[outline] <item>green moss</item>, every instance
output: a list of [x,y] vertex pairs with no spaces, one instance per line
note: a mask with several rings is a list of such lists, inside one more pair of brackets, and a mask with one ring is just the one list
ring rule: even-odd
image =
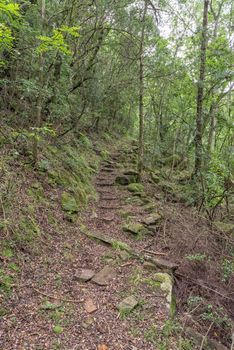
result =
[[139,223],[127,223],[123,225],[123,231],[132,233],[137,235],[146,233],[147,230],[145,228],[143,224]]
[[112,245],[113,248],[117,250],[123,250],[129,252],[131,249],[126,243],[121,241],[115,240],[113,240],[111,245]]
[[27,193],[30,197],[32,197],[38,201],[43,202],[44,198],[45,198],[44,194],[44,190],[42,186],[39,182],[35,182],[35,184],[34,182],[28,190]]
[[29,217],[24,217],[20,220],[18,225],[14,233],[14,240],[19,243],[30,243],[36,238],[40,236],[40,228],[36,221],[33,217],[31,217],[27,216]]
[[102,150],[100,153],[100,155],[104,161],[105,160],[108,159],[110,155],[110,152],[106,150]]
[[0,269],[0,294],[1,292],[7,295],[9,295],[11,293],[13,285],[13,280],[12,276],[8,275],[3,269]]
[[124,210],[125,209],[120,209],[122,210],[118,210],[120,211],[118,212],[121,218],[126,219],[132,216],[133,215],[132,212]]
[[3,248],[2,252],[2,256],[8,258],[12,258],[14,255],[13,251],[10,247],[6,247],[4,248]]
[[61,204],[64,211],[71,213],[77,213],[79,209],[79,206],[77,202],[75,197],[69,193],[65,192],[63,192],[61,198]]
[[127,188],[130,192],[140,192],[144,191],[144,186],[142,184],[138,183],[132,183],[128,185]]

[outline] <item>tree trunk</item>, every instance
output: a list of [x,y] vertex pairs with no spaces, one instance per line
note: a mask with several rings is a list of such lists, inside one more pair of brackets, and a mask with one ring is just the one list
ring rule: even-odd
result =
[[209,0],[204,0],[203,22],[202,29],[201,45],[200,54],[200,69],[198,85],[197,92],[197,105],[196,124],[195,147],[195,164],[194,175],[197,176],[201,172],[202,166],[202,157],[203,159],[202,152],[203,152],[202,147],[202,142],[203,108],[204,88],[205,76],[206,62],[207,40],[208,14]]
[[148,0],[145,0],[144,4],[144,8],[142,20],[141,40],[140,44],[139,63],[139,144],[138,163],[138,167],[139,179],[141,179],[141,176],[143,168],[144,146],[144,50],[145,28],[145,19],[147,11],[148,4]]
[[210,126],[209,135],[208,146],[208,150],[209,154],[212,154],[214,152],[215,148],[216,135],[217,119],[216,115],[217,111],[217,107],[216,107],[213,102],[210,111]]
[[[42,113],[42,108],[43,100],[42,93],[43,92],[39,91],[39,95],[37,101],[36,110],[35,127],[40,129],[41,125]],[[39,62],[39,89],[42,89],[43,87],[44,75],[43,71],[44,63],[44,53],[40,53]],[[33,142],[33,162],[34,166],[35,166],[38,160],[38,139],[37,130],[35,130],[35,134]],[[41,20],[42,34],[44,30],[45,19],[45,15],[46,9],[45,0],[41,0]]]

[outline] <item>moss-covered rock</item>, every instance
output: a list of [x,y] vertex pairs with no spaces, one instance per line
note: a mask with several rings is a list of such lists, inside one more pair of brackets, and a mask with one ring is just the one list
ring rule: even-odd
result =
[[71,194],[67,192],[63,192],[61,197],[61,201],[62,209],[67,212],[73,213],[77,213],[79,210],[79,206],[74,196]]
[[152,202],[149,203],[143,206],[143,208],[145,212],[150,213],[154,212],[156,209],[156,204]]
[[162,216],[158,213],[154,213],[150,215],[146,217],[145,216],[142,220],[142,223],[148,226],[151,225],[155,225],[161,221],[162,220]]
[[135,298],[134,296],[129,296],[120,302],[117,306],[118,311],[122,314],[127,314],[131,312],[138,304],[138,302]]
[[173,279],[169,274],[165,273],[156,273],[154,276],[155,280],[160,282],[161,284],[160,286],[161,290],[165,292],[167,296],[166,297],[166,298],[170,312],[171,317],[173,317],[175,313],[176,305],[175,297],[173,294]]
[[120,209],[118,213],[119,214],[121,218],[126,219],[133,216],[133,213],[130,211],[122,209]]
[[133,234],[138,235],[143,234],[148,232],[144,225],[140,223],[126,223],[123,227],[123,231],[132,233]]
[[115,180],[116,183],[120,185],[126,186],[126,185],[130,184],[130,180],[128,176],[124,175],[119,175],[121,176],[117,176]]
[[132,183],[127,186],[128,191],[136,193],[134,192],[143,192],[144,190],[144,186],[142,184],[138,183]]

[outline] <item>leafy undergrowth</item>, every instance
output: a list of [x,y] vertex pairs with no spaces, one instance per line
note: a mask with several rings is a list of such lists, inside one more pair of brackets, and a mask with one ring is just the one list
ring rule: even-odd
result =
[[191,326],[199,332],[204,333],[209,329],[209,336],[214,339],[220,341],[228,347],[231,343],[231,330],[233,326],[234,311],[233,306],[234,270],[234,227],[233,223],[234,211],[233,198],[228,202],[229,208],[227,213],[226,202],[219,204],[212,222],[207,212],[212,208],[212,203],[206,202],[207,207],[203,206],[199,213],[195,206],[198,198],[202,196],[201,190],[191,180],[191,171],[175,169],[171,172],[171,167],[164,166],[157,170],[151,171],[150,178],[147,174],[145,180],[150,182],[148,191],[155,194],[155,199],[158,207],[163,214],[164,220],[157,232],[157,240],[149,247],[153,251],[162,251],[180,265],[176,273],[177,312],[186,326]]
[[[81,134],[78,139],[69,140],[65,142],[51,141],[48,146],[48,140],[40,140],[39,158],[36,167],[32,165],[31,156],[28,143],[26,147],[23,141],[2,145],[2,151],[0,174],[0,258],[2,265],[0,272],[0,292],[3,298],[7,298],[11,293],[14,286],[19,283],[21,267],[31,255],[39,255],[45,245],[63,234],[63,221],[72,222],[76,220],[78,215],[87,205],[90,200],[96,198],[96,193],[92,181],[93,177],[98,170],[100,160],[108,156],[108,152],[104,149],[108,145],[107,136],[99,144],[99,149],[95,148],[94,141],[86,136]],[[0,308],[0,316],[5,315],[5,308]]]

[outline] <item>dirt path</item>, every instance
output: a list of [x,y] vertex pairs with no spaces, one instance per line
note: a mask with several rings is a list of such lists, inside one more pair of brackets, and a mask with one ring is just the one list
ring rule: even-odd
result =
[[[123,225],[130,222],[139,223],[143,218],[148,216],[147,201],[129,192],[124,186],[120,186],[115,183],[116,176],[122,173],[124,160],[128,159],[128,163],[134,159],[134,153],[115,153],[111,159],[102,163],[100,172],[96,179],[96,186],[99,197],[97,202],[92,203],[86,212],[81,215],[77,225],[64,223],[63,232],[58,232],[57,237],[51,237],[50,241],[45,241],[44,254],[26,256],[21,262],[23,267],[19,284],[15,288],[6,305],[9,312],[0,320],[0,350],[24,350],[31,349],[36,350],[55,349],[70,350],[74,349],[95,350],[98,346],[102,350],[136,350],[145,349],[150,350],[157,349],[162,339],[160,335],[165,323],[169,318],[169,312],[166,299],[167,293],[161,290],[160,283],[154,280],[155,271],[148,270],[152,265],[148,264],[145,269],[140,261],[134,258],[123,249],[123,243],[127,244],[138,252],[150,245],[155,238],[153,234],[135,234],[123,231]],[[112,246],[86,237],[87,233],[100,234],[115,241]],[[117,309],[117,305],[129,297],[133,304],[133,309],[130,313],[123,309]],[[92,270],[90,275],[95,274],[93,280],[83,281],[81,269]],[[103,268],[108,270],[104,277],[99,275]],[[127,176],[135,176],[131,172]],[[153,225],[153,232],[157,227]],[[176,349],[175,345],[171,348]]]
[[[149,178],[143,179],[144,186],[135,184],[136,175],[135,168],[136,149],[129,150],[125,148],[116,152],[107,160],[102,162],[99,173],[94,180],[98,199],[93,201],[86,210],[82,212],[75,223],[69,223],[56,199],[52,204],[50,213],[51,227],[47,223],[48,214],[42,209],[38,214],[45,231],[34,245],[32,241],[29,251],[24,245],[18,255],[18,265],[11,264],[11,272],[20,275],[7,299],[1,299],[0,316],[0,350],[127,350],[191,350],[199,349],[204,335],[209,328],[209,335],[215,341],[210,348],[226,350],[219,342],[230,347],[232,320],[225,315],[233,316],[232,279],[227,284],[222,277],[222,260],[229,248],[220,232],[213,231],[205,218],[199,216],[194,209],[173,200],[168,202],[161,187],[151,183]],[[169,303],[174,306],[172,289],[173,281],[177,299],[177,309],[181,324],[192,327],[192,334],[197,340],[197,347],[181,336],[181,330],[176,321],[170,318],[173,308],[169,308]],[[47,196],[59,197],[48,188]],[[4,280],[5,286],[11,286],[11,280]],[[171,271],[178,265],[173,279]],[[190,307],[188,300],[192,302]]]

